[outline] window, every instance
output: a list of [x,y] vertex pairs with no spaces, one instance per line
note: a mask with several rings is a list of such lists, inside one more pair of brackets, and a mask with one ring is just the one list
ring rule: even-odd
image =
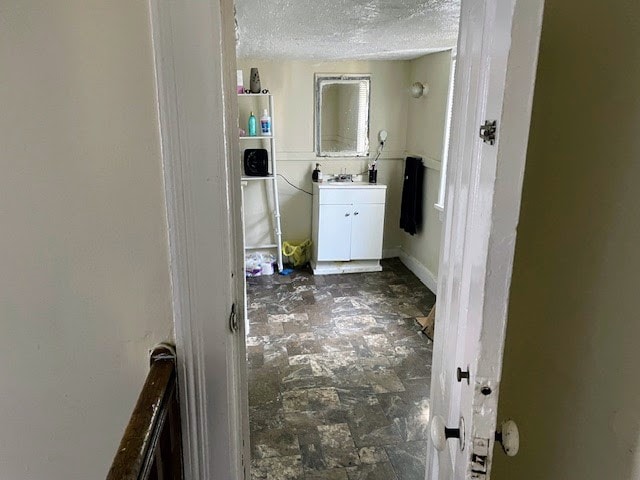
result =
[[452,114],[455,77],[456,59],[454,51],[452,51],[452,57],[450,71],[448,95],[447,104],[445,128],[443,143],[443,150],[441,166],[441,172],[440,185],[437,203],[433,206],[440,211],[444,211],[444,207],[446,184],[446,177],[449,151],[450,149],[450,137]]

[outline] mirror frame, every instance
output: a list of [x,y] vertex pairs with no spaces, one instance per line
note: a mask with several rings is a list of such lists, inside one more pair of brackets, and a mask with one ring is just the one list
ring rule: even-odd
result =
[[[314,130],[315,134],[315,153],[317,157],[369,157],[369,142],[371,102],[371,74],[322,74],[316,73],[314,76],[314,91],[315,101],[314,120],[315,126]],[[365,150],[361,151],[356,150],[332,151],[323,151],[321,147],[321,117],[322,95],[322,85],[326,83],[356,83],[354,82],[366,81],[368,86],[367,99],[367,107],[366,144]]]

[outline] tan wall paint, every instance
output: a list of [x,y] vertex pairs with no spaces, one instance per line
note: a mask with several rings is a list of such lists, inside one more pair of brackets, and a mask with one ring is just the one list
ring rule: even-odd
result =
[[593,0],[546,0],[534,109],[512,286],[499,418],[513,418],[519,423],[521,436],[520,454],[510,459],[496,451],[494,479],[630,480],[640,478],[640,387],[636,368],[640,362],[640,336],[638,278],[640,267],[640,204],[637,197],[640,180],[640,138],[637,131],[640,120],[640,23],[640,2],[619,2],[614,6]]
[[[428,94],[418,99],[410,98],[408,108],[408,120],[406,148],[408,153],[441,162],[442,156],[451,63],[451,53],[448,51],[427,55],[409,62],[409,84],[419,81],[430,85]],[[426,168],[424,183],[425,193],[423,199],[423,209],[424,221],[422,231],[414,236],[401,232],[401,246],[404,251],[415,258],[432,273],[437,276],[439,260],[440,241],[442,226],[438,213],[433,206],[437,202],[440,185],[440,171]]]
[[[378,130],[385,129],[390,133],[384,150],[396,158],[380,160],[378,182],[388,185],[384,241],[384,248],[397,248],[400,244],[399,215],[402,181],[402,158],[405,149],[408,100],[408,61],[373,61],[317,63],[294,61],[272,61],[239,59],[238,66],[248,80],[250,67],[259,67],[262,88],[268,88],[275,96],[274,126],[277,138],[277,151],[281,153],[277,170],[297,186],[311,192],[311,173],[317,160],[321,164],[323,173],[359,173],[366,170],[368,161],[359,159],[314,159],[314,73],[371,73],[370,149],[372,153],[376,151]],[[279,179],[283,240],[299,240],[311,237],[311,197],[294,189]],[[269,243],[270,218],[266,216],[262,205],[269,196],[263,184],[252,183],[245,190],[245,212],[247,244]],[[252,100],[244,99],[239,102],[240,114],[240,126],[245,129],[249,111],[252,107],[256,116],[264,108],[257,104],[251,105]]]
[[0,477],[8,479],[93,479],[104,478],[148,369],[147,349],[172,334],[167,243],[151,43],[147,1],[122,0],[80,0],[61,2],[26,0],[1,4],[0,26],[0,254]]

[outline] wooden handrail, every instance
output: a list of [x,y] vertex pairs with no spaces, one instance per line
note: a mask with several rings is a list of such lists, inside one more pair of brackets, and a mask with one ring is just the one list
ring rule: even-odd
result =
[[171,345],[160,345],[154,349],[151,355],[151,367],[108,474],[106,480],[183,480],[181,441],[181,432],[176,375],[175,354]]

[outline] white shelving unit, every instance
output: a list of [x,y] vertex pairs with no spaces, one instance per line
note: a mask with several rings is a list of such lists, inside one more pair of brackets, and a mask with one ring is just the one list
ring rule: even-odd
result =
[[[273,207],[272,214],[274,218],[273,224],[274,228],[272,232],[274,243],[247,246],[245,241],[245,251],[258,250],[275,250],[278,270],[283,271],[282,248],[282,238],[280,213],[277,180],[277,164],[274,111],[274,99],[272,94],[261,94],[238,94],[239,101],[241,99],[261,97],[267,97],[268,101],[268,110],[271,117],[271,135],[267,136],[263,135],[253,136],[239,136],[242,155],[244,155],[245,144],[251,141],[264,140],[268,141],[269,145],[268,151],[271,170],[271,175],[265,176],[242,176],[242,181],[243,205],[244,203],[244,188],[249,182],[264,181],[271,185],[273,200]],[[245,225],[243,212],[243,237]]]

